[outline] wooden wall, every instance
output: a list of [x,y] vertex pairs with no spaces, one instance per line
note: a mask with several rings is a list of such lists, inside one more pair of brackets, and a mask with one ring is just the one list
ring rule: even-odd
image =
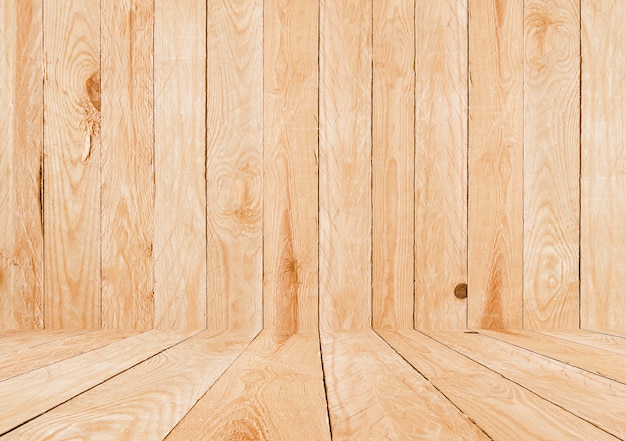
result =
[[5,0],[0,10],[0,247],[0,329],[64,328],[271,329],[285,335],[323,330],[422,328],[426,329],[509,328],[626,331],[624,285],[626,281],[626,229],[624,121],[626,64],[621,25],[626,9],[618,0],[454,0],[446,3],[421,0],[204,0],[28,1]]

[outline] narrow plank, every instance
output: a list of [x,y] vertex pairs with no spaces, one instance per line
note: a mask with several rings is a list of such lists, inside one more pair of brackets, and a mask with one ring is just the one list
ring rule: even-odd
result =
[[0,337],[0,353],[29,348],[37,345],[44,344],[63,338],[83,333],[83,330],[78,331],[64,330],[32,330],[30,331],[24,331],[14,334]]
[[0,80],[0,106],[3,110],[0,120],[0,174],[5,178],[0,193],[0,329],[43,329],[43,243],[41,194],[43,130],[43,34],[42,1],[4,1],[0,19]]
[[415,45],[414,26],[415,0],[391,0],[384,2],[373,2],[372,158],[372,272],[372,321],[374,327],[388,329],[413,328],[414,280],[414,197],[415,141],[414,136],[415,88]]
[[371,113],[372,50],[371,2],[355,2],[348,0],[320,0],[320,91],[319,189],[320,305],[320,327],[326,330],[365,329],[370,328],[371,318]]
[[551,336],[594,347],[598,349],[606,350],[626,355],[626,336],[618,336],[582,330],[578,330],[574,331],[564,331],[542,332]]
[[307,0],[267,0],[264,4],[264,134],[264,300],[265,328],[288,336],[298,332],[311,335],[317,335],[318,323],[317,309],[318,299],[318,163],[318,2]]
[[622,354],[568,341],[541,333],[519,330],[517,331],[484,331],[485,334],[503,341],[571,365],[579,367],[593,373],[599,374],[616,381],[626,384],[626,359]]
[[203,329],[206,322],[206,188],[205,173],[206,151],[205,145],[206,107],[205,81],[206,77],[206,1],[187,2],[182,0],[156,0],[155,5],[154,39],[155,177],[155,195],[154,266],[155,282],[154,305],[155,311],[154,326],[161,329]]
[[582,63],[581,75],[582,89],[581,217],[581,327],[590,330],[609,332],[613,330],[626,331],[626,294],[623,289],[626,279],[626,250],[618,244],[626,244],[626,138],[625,134],[626,106],[626,91],[624,84],[626,77],[626,33],[623,24],[626,19],[626,3],[615,0],[583,0],[581,13]]
[[262,273],[263,221],[262,216],[263,166],[263,4],[261,0],[234,3],[229,0],[207,2],[207,42],[208,46],[207,89],[207,244],[209,251],[207,265],[207,324],[210,329],[260,329],[262,325]]
[[20,427],[4,436],[2,440],[55,440],[80,439],[116,440],[125,439],[162,440],[239,354],[252,337],[247,331],[216,334],[206,331],[148,359],[140,364],[103,383]]
[[468,324],[470,328],[506,329],[522,327],[523,269],[523,63],[524,58],[523,3],[516,0],[470,0],[469,32],[471,36],[469,44],[470,91],[469,100],[469,143],[468,154],[469,168],[468,237]]
[[416,67],[416,110],[415,202],[415,327],[427,329],[464,329],[466,325],[467,300],[454,295],[456,285],[467,283],[467,105],[468,81],[467,0],[440,2],[416,0]]
[[152,166],[153,148],[153,18],[153,0],[124,0],[116,2],[101,2],[102,50],[101,148],[102,162],[101,202],[102,242],[102,327],[106,329],[126,328],[137,329],[152,329],[154,316],[153,293],[154,286],[153,267],[153,234],[154,178]]
[[189,333],[178,333],[171,331],[154,330],[142,334],[130,337],[101,348],[29,372],[0,382],[0,417],[0,435],[91,388],[127,369],[189,337]]
[[77,334],[63,338],[59,338],[46,344],[40,344],[33,347],[19,349],[2,355],[3,362],[0,366],[0,380],[4,380],[81,354],[104,346],[132,335],[134,331],[126,330],[115,330],[105,331],[97,330]]
[[423,375],[454,403],[469,418],[485,431],[491,439],[514,440],[562,440],[613,440],[617,439],[609,434],[496,373],[465,357],[417,331],[380,331],[381,336]]
[[330,441],[318,340],[317,336],[294,335],[286,338],[280,333],[264,331],[250,345],[242,355],[226,372],[167,437],[166,441],[185,440],[256,440],[260,441],[321,440]]
[[575,367],[567,365],[480,334],[471,334],[460,332],[437,332],[428,334],[440,342],[539,395],[549,401],[556,404],[621,439],[626,438],[626,385],[605,378]]
[[580,11],[579,0],[531,0],[524,3],[525,41],[524,126],[524,328],[533,330],[574,329],[579,328],[579,213],[580,191],[579,187],[580,125]]
[[371,330],[339,333],[323,333],[322,338],[323,358],[333,439],[338,440],[423,440],[446,439],[485,440],[489,438],[425,379],[403,360]]
[[62,0],[49,0],[44,3],[45,54],[44,113],[44,165],[45,175],[44,196],[44,224],[45,312],[45,326],[50,329],[67,328],[93,329],[101,326],[100,286],[101,282],[100,263],[100,2],[91,0],[69,4]]

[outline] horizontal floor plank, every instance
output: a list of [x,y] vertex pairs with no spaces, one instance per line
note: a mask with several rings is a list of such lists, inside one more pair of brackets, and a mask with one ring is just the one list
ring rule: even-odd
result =
[[60,330],[33,330],[31,331],[15,332],[0,337],[0,353],[3,353],[30,348],[38,345],[48,343],[63,338],[88,332],[84,330],[80,331]]
[[626,338],[618,336],[591,331],[581,330],[575,330],[571,331],[554,331],[550,332],[542,331],[542,333],[558,338],[594,347],[598,349],[606,350],[626,355]]

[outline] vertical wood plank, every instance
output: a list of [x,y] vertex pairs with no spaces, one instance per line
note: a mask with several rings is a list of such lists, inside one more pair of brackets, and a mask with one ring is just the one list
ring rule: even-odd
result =
[[373,273],[372,286],[373,327],[383,329],[413,328],[414,275],[414,156],[415,152],[414,131],[415,94],[414,87],[415,40],[414,36],[415,0],[373,1],[373,37],[372,142],[372,221],[373,225],[372,236]]
[[469,128],[468,277],[468,326],[472,328],[518,328],[522,326],[523,268],[523,43],[523,3],[516,0],[470,0],[469,45],[470,88],[469,105]]
[[207,257],[208,327],[212,329],[260,329],[262,322],[262,264],[263,126],[263,2],[259,0],[244,2],[233,2],[229,0],[208,1],[207,47],[208,52],[207,77]]
[[0,110],[0,175],[5,180],[0,187],[0,329],[35,329],[43,327],[43,251],[41,189],[43,122],[42,3],[36,0],[3,2],[0,18]]
[[154,315],[153,298],[153,261],[152,256],[154,192],[154,178],[152,168],[153,134],[153,0],[123,0],[101,3],[102,47],[102,127],[101,131],[102,165],[102,327],[114,329],[119,328],[144,329],[152,328]]
[[44,214],[45,320],[47,328],[100,328],[100,320],[100,109],[100,6],[98,0],[90,0],[68,3],[61,0],[45,0],[44,5],[45,82],[44,87],[45,112],[44,155],[45,182],[44,189]]
[[415,326],[419,329],[463,329],[466,325],[467,300],[458,298],[453,293],[458,284],[467,283],[467,62],[467,0],[457,0],[446,2],[435,2],[428,0],[417,0],[415,21],[416,33],[416,119],[415,136],[416,140],[415,175]]
[[368,329],[371,322],[371,144],[372,18],[371,1],[357,2],[346,0],[320,0],[320,143],[319,148],[320,174],[320,325],[323,330]]
[[626,224],[626,53],[624,22],[626,18],[626,4],[618,0],[582,0],[582,92],[581,237],[581,326],[586,329],[609,331],[613,330],[626,331],[626,294],[623,289],[626,282]]
[[525,4],[524,166],[524,328],[537,330],[556,329],[576,329],[579,325],[579,201],[580,110],[579,79],[580,67],[579,0],[525,0]]
[[318,299],[318,229],[317,224],[318,202],[317,131],[318,97],[318,2],[309,0],[266,0],[265,5],[264,80],[265,122],[264,151],[264,277],[265,328],[284,335],[317,333],[318,325],[317,309]]
[[155,139],[155,234],[154,239],[155,267],[155,326],[161,329],[200,329],[205,327],[206,312],[206,200],[205,167],[206,155],[205,138],[206,116],[206,1],[191,2],[180,0],[156,0],[155,5],[154,41]]

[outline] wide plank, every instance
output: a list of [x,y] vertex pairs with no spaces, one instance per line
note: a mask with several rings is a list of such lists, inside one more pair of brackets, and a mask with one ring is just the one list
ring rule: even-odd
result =
[[553,332],[542,331],[542,333],[573,342],[587,345],[599,349],[606,350],[626,355],[626,335],[613,335],[590,331],[582,330],[576,330],[572,331],[551,331]]
[[33,330],[29,331],[21,331],[18,333],[0,336],[0,352],[6,352],[23,349],[51,342],[58,339],[64,338],[69,336],[76,335],[87,332],[83,330]]

